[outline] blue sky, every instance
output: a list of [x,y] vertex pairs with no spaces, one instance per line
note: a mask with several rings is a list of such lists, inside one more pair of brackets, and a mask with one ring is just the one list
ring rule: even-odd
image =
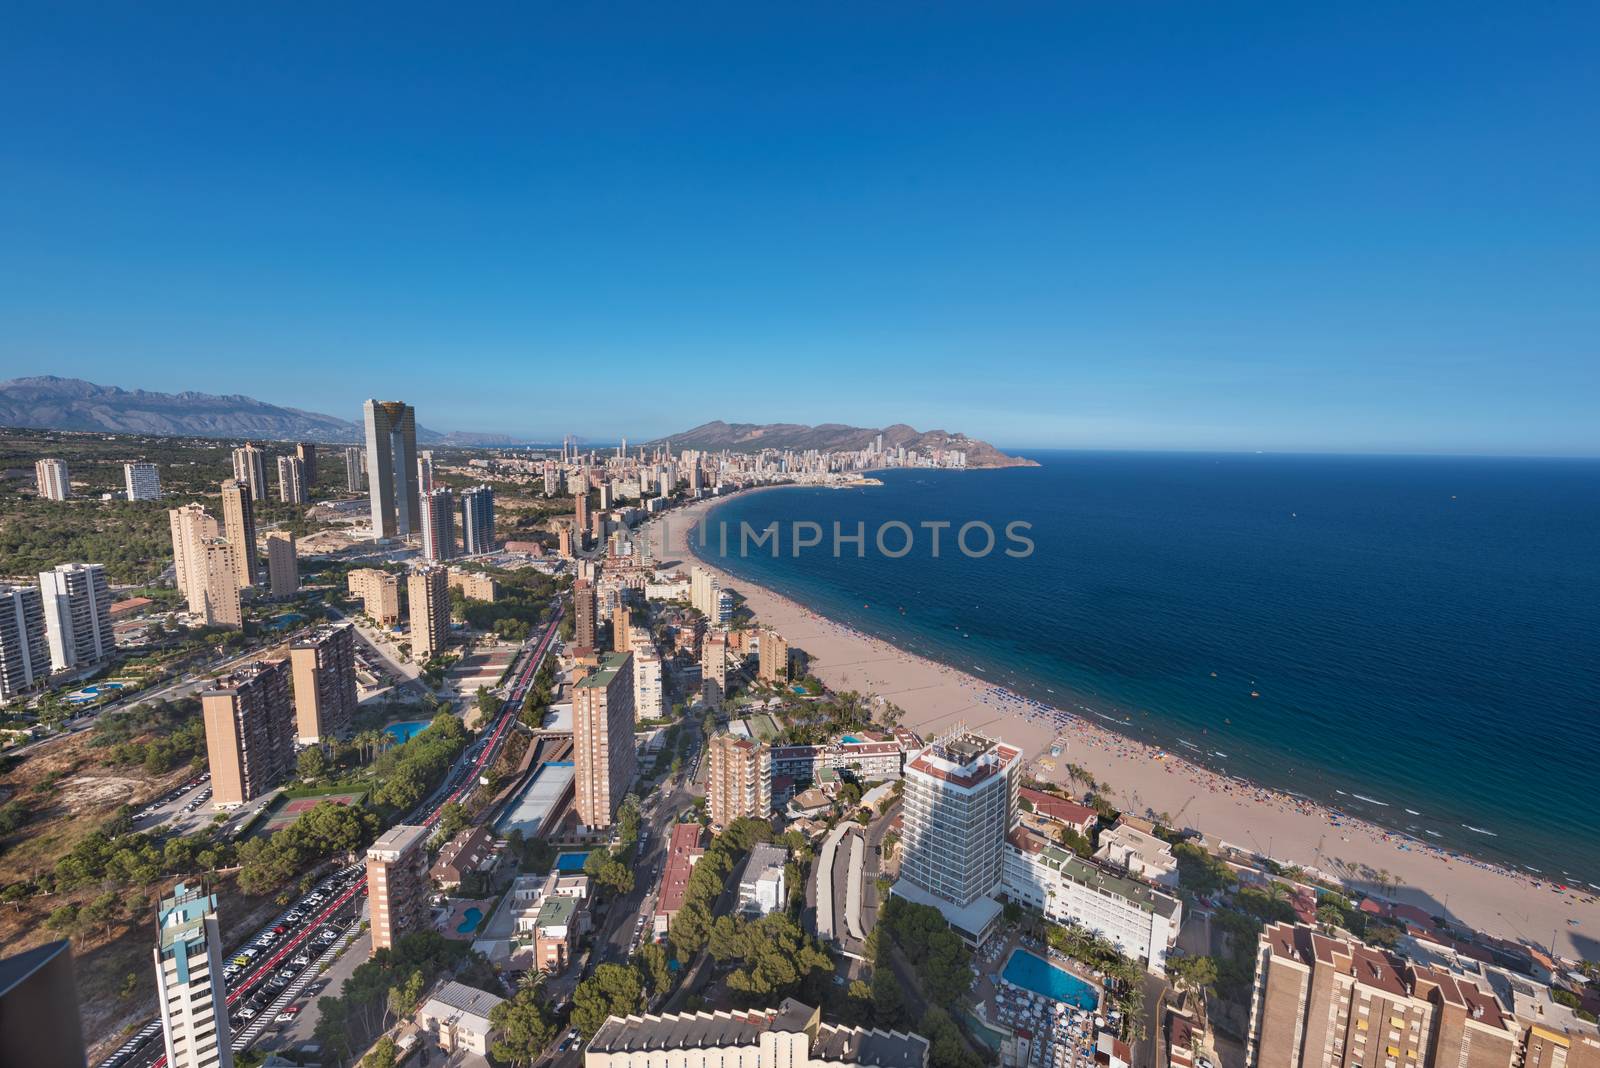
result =
[[1019,446],[1600,454],[1600,129],[1600,9],[1593,5],[1341,4],[742,5],[439,7],[274,4],[221,16],[217,6],[12,5],[0,48],[0,377],[51,372],[131,387],[232,392],[354,418],[367,395],[407,398],[433,428],[640,438],[714,419],[940,426]]

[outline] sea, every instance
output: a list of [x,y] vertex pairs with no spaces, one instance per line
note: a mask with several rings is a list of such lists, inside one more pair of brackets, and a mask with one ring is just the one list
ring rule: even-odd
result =
[[[882,485],[845,489],[791,487],[733,496],[708,514],[706,555],[726,570],[869,634],[1225,773],[1307,797],[1438,847],[1460,850],[1560,882],[1600,885],[1600,494],[1600,460],[1033,451],[1038,467],[961,471],[894,469],[873,473]],[[778,523],[778,543],[739,551],[740,523],[756,531]],[[954,536],[967,523],[988,524],[996,543],[986,555],[983,527],[970,527],[963,553]],[[833,554],[834,523],[844,535],[866,531],[864,549],[845,540]],[[795,549],[818,532],[794,523],[817,523],[823,543]],[[714,531],[731,531],[726,557]]]

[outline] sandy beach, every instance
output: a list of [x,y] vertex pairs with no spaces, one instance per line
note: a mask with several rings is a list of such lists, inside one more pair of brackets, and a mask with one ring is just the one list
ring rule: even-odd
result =
[[[926,735],[962,722],[1024,747],[1037,777],[1065,783],[1065,765],[1075,764],[1111,786],[1110,794],[1127,812],[1168,815],[1176,825],[1201,830],[1210,843],[1219,841],[1318,871],[1383,898],[1409,904],[1500,937],[1548,949],[1553,936],[1558,954],[1594,958],[1600,941],[1600,902],[1592,894],[1558,890],[1553,884],[1446,851],[1327,810],[1314,803],[1227,778],[1102,727],[1091,718],[1047,708],[977,677],[904,651],[825,618],[792,601],[703,562],[743,597],[759,622],[774,627],[809,657],[812,671],[831,688],[877,694],[903,708],[905,724]],[[669,522],[651,523],[652,550],[657,561],[695,563],[687,532],[717,501],[706,501],[672,512]]]

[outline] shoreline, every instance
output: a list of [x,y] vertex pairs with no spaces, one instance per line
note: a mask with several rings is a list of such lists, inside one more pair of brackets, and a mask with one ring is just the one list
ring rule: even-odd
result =
[[[1600,925],[1600,899],[1587,892],[1557,891],[1551,882],[1345,814],[1313,800],[1218,773],[1169,751],[1093,723],[1093,709],[1069,710],[1050,706],[831,619],[779,593],[734,575],[694,552],[688,530],[731,495],[690,504],[646,526],[658,561],[672,559],[705,567],[742,594],[758,621],[774,627],[812,659],[811,671],[832,689],[876,693],[904,709],[903,723],[926,736],[963,721],[1023,747],[1031,775],[1064,785],[1069,761],[1111,785],[1107,793],[1132,814],[1171,813],[1175,824],[1200,829],[1208,840],[1298,866],[1383,900],[1413,905],[1475,930],[1548,950],[1582,958],[1576,939],[1592,942]],[[780,485],[753,487],[743,493],[789,487]]]

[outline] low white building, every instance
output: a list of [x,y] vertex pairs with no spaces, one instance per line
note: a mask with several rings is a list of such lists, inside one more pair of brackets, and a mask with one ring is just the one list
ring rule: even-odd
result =
[[415,1016],[418,1027],[430,1034],[441,1049],[451,1052],[470,1052],[486,1058],[491,1042],[490,1014],[504,999],[490,993],[452,981],[446,981],[436,988]]
[[595,1034],[584,1051],[584,1068],[821,1068],[927,1068],[929,1044],[922,1036],[902,1032],[832,1025],[822,1022],[819,1010],[788,998],[776,1008],[617,1017],[612,1015]]
[[763,916],[783,909],[787,899],[785,867],[789,854],[784,847],[760,842],[752,848],[739,887],[739,911],[751,915]]
[[1176,859],[1168,842],[1154,835],[1152,826],[1123,817],[1114,825],[1101,831],[1095,859],[1125,869],[1130,873],[1148,881],[1171,887],[1178,886],[1178,872]]
[[1182,919],[1182,905],[1178,899],[1142,882],[1121,876],[1058,847],[1036,832],[1017,826],[1007,837],[1001,891],[1015,902],[1038,909],[1051,921],[1072,923],[1111,941],[1120,952],[1144,963],[1151,972],[1161,973],[1167,953],[1175,945]]

